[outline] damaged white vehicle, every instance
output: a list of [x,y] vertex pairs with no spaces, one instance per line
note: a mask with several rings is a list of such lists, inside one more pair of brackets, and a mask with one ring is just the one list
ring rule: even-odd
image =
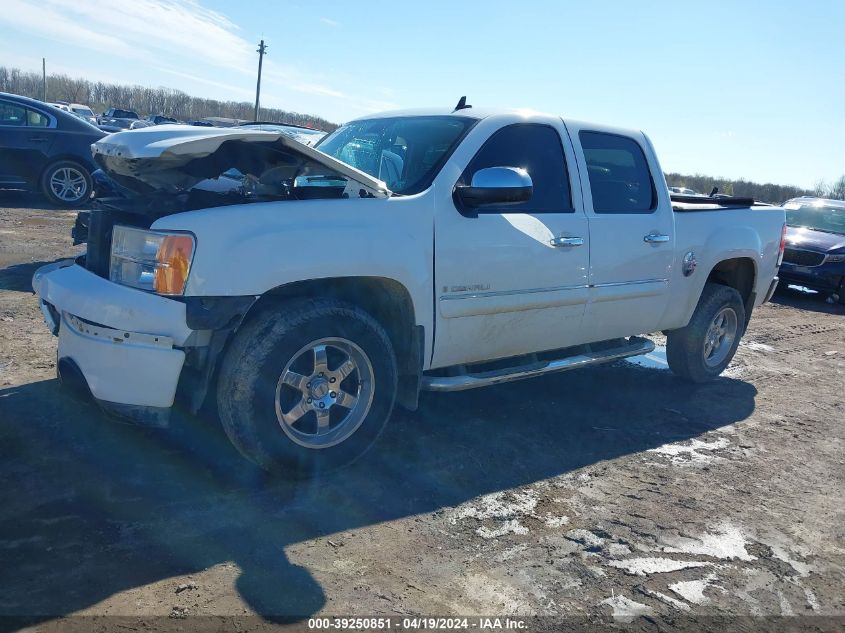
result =
[[753,310],[772,294],[783,246],[784,210],[741,199],[671,198],[651,144],[644,134],[521,111],[480,112],[461,103],[455,111],[414,111],[368,117],[344,125],[313,148],[274,132],[161,126],[110,135],[93,146],[95,160],[123,193],[97,200],[90,217],[87,254],[37,270],[33,281],[46,321],[57,336],[61,380],[89,391],[105,410],[142,424],[164,425],[177,398],[194,412],[212,398],[228,436],[244,455],[265,468],[315,473],[347,463],[364,452],[381,432],[395,403],[415,409],[420,390],[462,390],[651,352],[654,344],[636,334],[667,331],[669,367],[686,379],[700,382],[717,376],[729,364]]

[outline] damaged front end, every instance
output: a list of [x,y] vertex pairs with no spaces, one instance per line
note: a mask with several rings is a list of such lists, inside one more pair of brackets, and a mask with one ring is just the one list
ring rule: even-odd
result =
[[[282,133],[254,130],[192,128],[187,126],[158,126],[110,135],[92,146],[93,158],[100,168],[95,174],[97,195],[89,212],[80,213],[74,231],[75,243],[87,242],[87,252],[74,261],[39,268],[32,281],[49,326],[59,337],[59,361],[67,382],[83,384],[103,409],[138,424],[164,426],[175,398],[185,402],[195,413],[205,400],[220,352],[257,298],[253,296],[196,297],[152,292],[146,286],[112,281],[112,243],[140,230],[160,236],[150,229],[158,219],[173,214],[230,205],[322,199],[389,197],[387,185]],[[141,263],[121,250],[121,267]]]
[[[212,129],[173,125],[163,125],[109,135],[91,146],[94,159],[100,168],[94,175],[96,196],[90,212],[80,212],[72,233],[75,244],[88,242],[95,252],[89,254],[91,269],[103,274],[102,266],[107,265],[110,229],[118,223],[147,229],[157,218],[185,211],[240,204],[277,201],[371,197],[388,197],[391,193],[384,183],[283,133],[250,129]],[[106,261],[99,259],[99,252],[105,253]]]

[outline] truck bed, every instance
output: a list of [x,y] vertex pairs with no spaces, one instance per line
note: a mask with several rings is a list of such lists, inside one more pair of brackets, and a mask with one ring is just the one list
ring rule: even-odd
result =
[[670,195],[673,210],[677,212],[702,211],[742,208],[746,208],[754,206],[770,206],[765,203],[757,202],[753,198],[743,197],[725,197],[715,198],[699,196]]

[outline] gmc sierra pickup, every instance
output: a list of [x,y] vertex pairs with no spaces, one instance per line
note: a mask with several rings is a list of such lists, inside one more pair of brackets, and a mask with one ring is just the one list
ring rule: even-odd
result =
[[89,219],[87,255],[39,269],[32,280],[47,322],[57,336],[61,380],[87,389],[105,410],[142,424],[165,425],[176,397],[196,412],[207,400],[215,404],[227,435],[246,457],[267,469],[316,473],[352,461],[372,444],[390,417],[394,402],[415,409],[420,390],[463,390],[648,353],[654,345],[639,334],[665,331],[669,367],[681,377],[698,383],[718,376],[732,359],[754,309],[773,294],[784,245],[784,209],[741,199],[671,198],[650,140],[642,133],[525,111],[484,111],[459,105],[456,110],[389,113],[351,121],[311,148],[279,132],[163,126],[109,135],[92,146],[94,158],[121,193],[97,200]]

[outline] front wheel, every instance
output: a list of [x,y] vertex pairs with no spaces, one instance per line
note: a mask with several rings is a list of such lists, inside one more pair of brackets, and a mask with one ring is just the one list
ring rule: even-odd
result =
[[63,207],[74,207],[84,204],[90,199],[93,189],[92,178],[87,168],[76,161],[68,160],[62,160],[48,166],[42,175],[41,184],[42,193],[53,205]]
[[741,296],[736,289],[713,283],[706,283],[698,304],[689,323],[686,327],[670,331],[667,335],[667,360],[670,368],[676,375],[696,383],[706,382],[718,376],[730,363],[737,349],[745,328],[745,311]]
[[396,359],[390,340],[382,326],[367,313],[353,305],[330,299],[305,299],[266,305],[238,332],[223,360],[217,386],[217,398],[221,421],[229,438],[243,455],[266,470],[282,472],[297,476],[314,476],[350,463],[360,456],[371,446],[386,424],[394,403],[397,379]]

